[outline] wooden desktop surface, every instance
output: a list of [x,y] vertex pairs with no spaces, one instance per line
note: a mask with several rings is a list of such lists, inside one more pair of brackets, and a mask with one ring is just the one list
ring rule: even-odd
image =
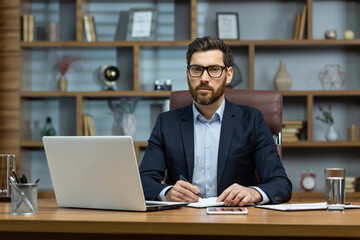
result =
[[10,214],[10,203],[0,203],[0,233],[1,239],[18,239],[22,236],[31,239],[117,239],[121,236],[127,239],[235,239],[268,239],[275,238],[279,239],[308,237],[315,238],[319,237],[360,238],[360,209],[348,209],[343,212],[327,212],[326,210],[312,211],[284,212],[248,207],[249,215],[207,215],[205,209],[184,208],[173,210],[150,212],[133,212],[61,208],[57,207],[55,200],[39,200],[37,215],[23,216]]

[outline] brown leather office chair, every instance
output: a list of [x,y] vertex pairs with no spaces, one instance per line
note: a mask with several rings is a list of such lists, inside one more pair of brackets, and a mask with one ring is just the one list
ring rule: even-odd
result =
[[[265,121],[271,132],[275,138],[275,141],[277,145],[279,154],[281,160],[281,138],[282,120],[283,102],[283,98],[280,92],[276,91],[266,90],[241,90],[225,89],[225,95],[226,99],[233,103],[240,105],[245,105],[253,107],[259,109],[262,113]],[[175,91],[171,93],[170,98],[170,109],[176,109],[185,106],[191,103],[193,99],[188,90],[182,91]]]

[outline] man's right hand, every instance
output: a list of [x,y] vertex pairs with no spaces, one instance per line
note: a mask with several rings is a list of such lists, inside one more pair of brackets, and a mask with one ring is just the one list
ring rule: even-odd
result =
[[166,192],[165,197],[167,201],[180,202],[198,202],[199,198],[198,193],[200,193],[200,191],[198,187],[191,184],[187,182],[180,180],[176,182],[176,183],[171,189]]

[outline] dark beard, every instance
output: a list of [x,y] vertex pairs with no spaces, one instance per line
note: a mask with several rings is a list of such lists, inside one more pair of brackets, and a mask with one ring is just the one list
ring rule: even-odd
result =
[[[197,87],[196,85],[195,89],[191,88],[189,83],[189,89],[190,93],[195,101],[199,104],[204,105],[209,105],[217,101],[224,93],[226,85],[226,79],[224,79],[224,81],[220,88],[216,91],[214,93],[214,89],[208,86],[208,84],[200,83]],[[201,88],[207,88],[212,91],[212,92],[211,96],[204,96],[200,94],[197,94],[196,90],[200,89]]]

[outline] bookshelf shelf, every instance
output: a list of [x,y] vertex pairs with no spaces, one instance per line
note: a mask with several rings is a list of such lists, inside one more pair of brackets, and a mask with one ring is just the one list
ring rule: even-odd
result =
[[54,91],[46,92],[48,91],[38,92],[25,91],[20,93],[21,98],[36,98],[59,97],[74,97],[91,98],[95,98],[118,97],[134,97],[155,98],[163,99],[169,97],[171,92],[169,91],[110,91],[88,92],[62,92]]
[[283,140],[282,146],[285,147],[360,147],[360,142],[358,141],[351,142],[347,141],[309,141],[289,142],[284,142]]

